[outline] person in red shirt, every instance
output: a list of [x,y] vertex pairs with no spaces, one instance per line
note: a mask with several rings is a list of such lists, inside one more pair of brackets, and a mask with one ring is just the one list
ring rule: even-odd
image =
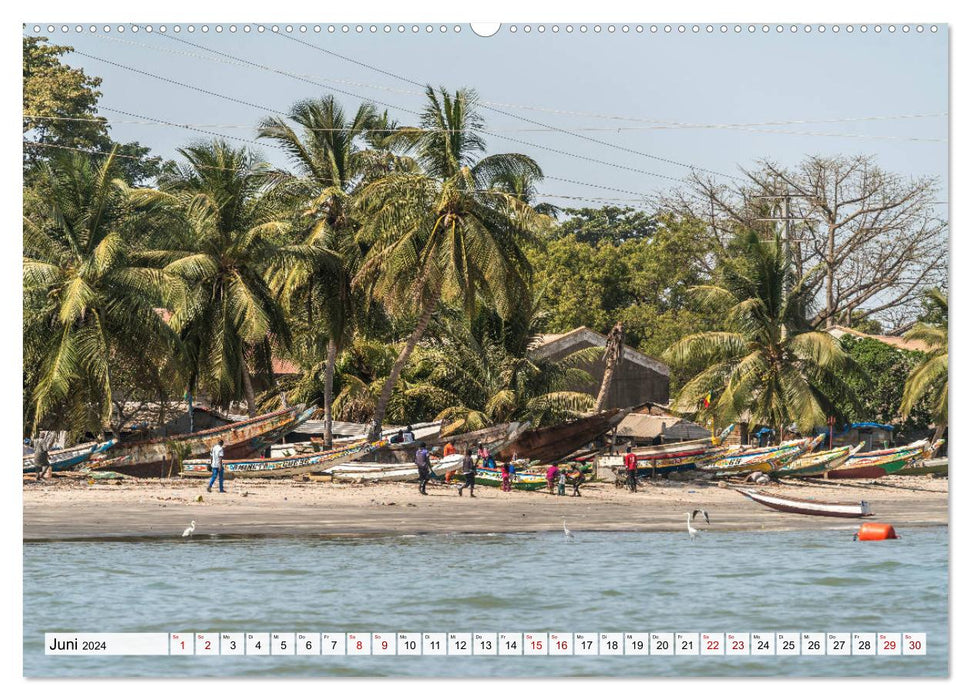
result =
[[636,455],[632,452],[632,448],[628,445],[624,460],[625,468],[626,466],[627,485],[633,493],[637,491],[637,481],[636,477],[637,465],[637,460]]

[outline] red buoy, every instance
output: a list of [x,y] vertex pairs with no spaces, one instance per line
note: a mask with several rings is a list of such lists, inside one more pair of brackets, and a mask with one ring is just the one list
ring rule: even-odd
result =
[[872,541],[894,539],[899,539],[892,525],[885,523],[878,523],[868,522],[861,525],[858,533],[853,538],[860,541]]

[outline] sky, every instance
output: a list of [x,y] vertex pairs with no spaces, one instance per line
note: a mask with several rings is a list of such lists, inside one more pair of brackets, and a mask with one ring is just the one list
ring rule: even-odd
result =
[[[77,49],[62,60],[102,79],[100,113],[111,121],[113,139],[124,142],[136,140],[166,158],[176,158],[178,146],[216,134],[252,141],[260,118],[283,113],[297,101],[333,93],[349,113],[364,99],[376,102],[402,124],[414,123],[424,102],[421,85],[474,88],[481,98],[488,152],[524,152],[537,160],[547,177],[539,189],[547,200],[564,207],[637,204],[680,185],[694,167],[724,181],[763,158],[792,166],[808,155],[873,154],[883,168],[910,177],[931,176],[941,180],[941,216],[946,216],[948,161],[948,27],[875,32],[848,31],[789,30],[735,27],[679,31],[620,25],[569,25],[556,25],[504,25],[493,37],[477,37],[467,24],[417,29],[364,24],[362,34],[352,25],[307,26],[257,32],[257,25],[206,25],[159,30],[112,24],[111,31],[54,27],[39,23],[39,34]],[[285,155],[268,144],[251,145],[274,165],[286,166]],[[194,125],[208,134],[154,122]],[[34,24],[27,22],[24,34],[34,35]]]

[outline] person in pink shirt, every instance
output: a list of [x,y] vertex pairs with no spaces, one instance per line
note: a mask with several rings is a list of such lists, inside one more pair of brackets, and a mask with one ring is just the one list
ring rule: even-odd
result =
[[548,487],[549,492],[552,496],[554,490],[554,486],[559,472],[559,470],[556,464],[553,464],[548,467],[546,474],[546,479]]

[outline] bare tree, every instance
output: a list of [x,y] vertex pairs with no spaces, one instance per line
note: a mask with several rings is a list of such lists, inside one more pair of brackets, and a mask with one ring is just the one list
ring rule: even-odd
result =
[[705,221],[717,244],[724,246],[738,229],[770,230],[779,225],[792,248],[794,263],[812,294],[816,309],[810,320],[815,327],[850,323],[850,319],[877,318],[895,325],[915,316],[924,288],[947,285],[948,223],[935,214],[934,203],[940,185],[934,178],[905,178],[878,168],[872,156],[809,157],[794,168],[784,168],[768,160],[760,161],[757,169],[743,172],[745,177],[728,186],[693,173],[688,189],[677,192],[664,203],[679,213]]

